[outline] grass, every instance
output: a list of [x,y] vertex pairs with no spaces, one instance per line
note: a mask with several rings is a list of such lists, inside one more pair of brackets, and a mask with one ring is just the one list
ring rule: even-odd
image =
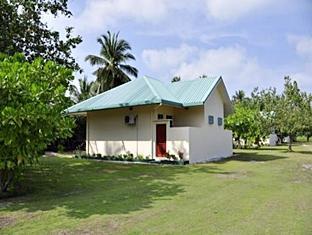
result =
[[215,163],[185,166],[166,166],[119,164],[54,157],[42,158],[41,164],[26,171],[22,177],[22,183],[27,189],[24,195],[0,200],[0,234],[7,234],[312,234],[312,145],[294,146],[295,153],[286,153],[286,147],[265,148],[261,150],[238,150],[236,156],[229,160]]

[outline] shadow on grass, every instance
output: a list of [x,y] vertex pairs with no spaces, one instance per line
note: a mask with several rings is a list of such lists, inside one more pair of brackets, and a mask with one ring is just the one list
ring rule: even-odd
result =
[[[40,161],[40,165],[26,171],[22,178],[21,183],[30,189],[25,196],[7,199],[0,202],[0,211],[16,211],[23,210],[28,212],[45,211],[61,208],[65,209],[66,215],[76,218],[86,218],[93,215],[112,214],[125,214],[142,209],[151,207],[154,202],[158,200],[170,200],[173,196],[184,192],[184,186],[176,182],[175,178],[180,174],[184,174],[194,170],[190,167],[139,165],[116,164],[84,160],[64,159],[58,158],[48,157]],[[209,171],[210,166],[204,166],[208,173],[220,173],[220,170],[214,168]]]
[[234,156],[232,157],[227,158],[214,162],[217,163],[222,164],[231,161],[249,161],[260,162],[271,161],[275,160],[284,159],[288,157],[278,155],[266,154],[259,154],[258,152],[250,150],[245,150],[244,152],[234,153]]
[[312,158],[312,151],[294,151],[294,153],[298,153],[303,154],[311,155]]

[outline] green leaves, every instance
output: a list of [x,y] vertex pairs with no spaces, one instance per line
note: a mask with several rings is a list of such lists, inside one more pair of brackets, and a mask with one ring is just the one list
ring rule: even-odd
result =
[[99,85],[99,91],[102,92],[113,88],[131,80],[128,75],[132,76],[137,77],[138,73],[137,69],[125,63],[129,60],[135,60],[135,58],[132,54],[128,52],[131,48],[128,42],[122,39],[119,39],[119,33],[116,34],[109,31],[104,35],[97,39],[98,43],[101,45],[100,56],[94,55],[89,55],[84,59],[90,62],[91,65],[101,65],[94,73],[97,77],[97,82]]
[[254,108],[249,107],[245,105],[242,103],[237,103],[234,105],[235,111],[233,114],[226,118],[226,123],[225,121],[226,128],[231,129],[233,132],[234,136],[240,139],[241,138],[246,139],[244,140],[251,139],[255,139],[260,133],[258,118],[259,116],[259,112]]
[[23,53],[26,56],[21,59],[32,61],[39,56],[44,58],[46,60],[51,60],[56,61],[60,64],[65,65],[73,69],[79,69],[79,67],[75,60],[71,55],[71,50],[77,46],[82,40],[80,36],[72,36],[72,27],[65,28],[66,38],[61,40],[59,32],[49,29],[46,23],[41,20],[43,15],[49,13],[56,16],[62,14],[69,17],[71,16],[71,12],[67,9],[67,0],[33,0],[29,1],[21,0],[0,0],[0,51],[9,55],[13,55],[17,52]]
[[280,95],[278,95],[275,88],[268,89],[259,91],[257,88],[253,91],[250,98],[245,96],[244,91],[238,91],[233,98],[235,109],[235,113],[229,116],[226,120],[227,127],[233,130],[234,136],[246,139],[255,139],[259,136],[263,137],[268,135],[274,131],[278,133],[285,134],[291,136],[302,133],[308,136],[312,135],[312,95],[300,91],[296,82],[291,80],[289,77],[285,77],[284,92]]
[[18,54],[12,57],[3,57],[0,61],[0,122],[1,126],[0,131],[0,170],[17,170],[25,165],[35,163],[38,158],[49,143],[59,138],[65,138],[71,135],[71,129],[74,124],[71,118],[61,114],[64,109],[68,106],[70,99],[64,95],[69,82],[73,80],[72,71],[53,62],[46,62],[42,59],[37,59],[31,63],[21,60],[21,55]]

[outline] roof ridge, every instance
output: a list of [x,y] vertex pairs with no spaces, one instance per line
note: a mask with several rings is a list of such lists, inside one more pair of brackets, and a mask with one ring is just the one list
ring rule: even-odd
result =
[[210,90],[207,90],[209,91],[205,93],[204,97],[206,97],[201,101],[204,102],[205,102],[205,99],[206,101],[212,92],[216,87],[218,83],[222,80],[222,76],[218,76],[220,77],[215,77],[215,81],[214,81]]
[[161,99],[160,95],[159,95],[152,85],[148,79],[150,79],[148,77],[144,76],[143,77],[143,78],[146,83],[154,95],[159,99]]
[[192,79],[182,80],[181,80],[177,82],[173,82],[169,85],[175,85],[181,83],[188,83],[193,82],[197,80],[213,79],[214,80],[216,79],[217,80],[221,77],[219,76],[212,76],[210,77],[203,77],[205,78],[200,77]]

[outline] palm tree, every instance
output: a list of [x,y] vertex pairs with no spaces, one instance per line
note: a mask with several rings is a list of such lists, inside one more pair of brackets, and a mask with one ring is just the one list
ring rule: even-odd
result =
[[101,37],[96,40],[101,45],[100,56],[94,55],[88,55],[84,60],[89,61],[92,66],[96,65],[100,66],[93,74],[97,76],[97,81],[100,85],[99,92],[103,92],[107,90],[115,87],[127,82],[131,80],[128,75],[132,76],[137,77],[138,73],[137,69],[125,63],[126,61],[131,60],[135,60],[135,57],[128,51],[132,49],[131,48],[128,42],[122,39],[119,39],[119,33],[115,34],[108,31],[106,35],[102,35]]
[[75,85],[71,85],[69,89],[70,94],[73,101],[76,103],[80,102],[98,94],[99,92],[99,85],[96,81],[88,83],[90,82],[87,81],[87,77],[82,78],[84,79],[78,79],[79,83],[79,87],[78,89]]
[[235,92],[235,95],[233,95],[233,101],[236,102],[241,102],[246,99],[246,96],[244,91],[243,90],[239,90]]

